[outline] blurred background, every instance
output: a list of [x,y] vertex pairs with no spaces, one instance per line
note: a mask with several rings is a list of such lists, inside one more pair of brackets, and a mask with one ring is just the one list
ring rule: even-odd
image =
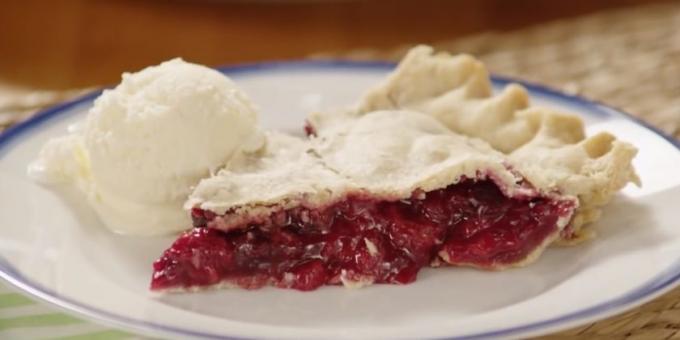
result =
[[283,1],[195,1],[71,0],[49,1],[27,0],[3,0],[0,9],[0,81],[30,87],[54,89],[76,88],[117,82],[122,71],[134,70],[177,56],[196,62],[212,65],[264,60],[301,58],[320,54],[329,55],[361,50],[383,50],[407,44],[447,41],[479,32],[505,32],[558,19],[565,19],[593,13],[662,2],[651,0],[571,0],[567,1],[513,0],[448,1],[444,0],[405,0]]

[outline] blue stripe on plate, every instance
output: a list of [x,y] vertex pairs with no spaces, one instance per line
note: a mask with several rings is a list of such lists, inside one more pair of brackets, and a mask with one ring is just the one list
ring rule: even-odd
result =
[[[244,339],[236,337],[228,337],[134,319],[108,312],[60,295],[27,279],[4,259],[0,257],[0,277],[22,290],[44,301],[83,317],[114,326],[142,331],[162,332],[168,334],[217,339]],[[637,288],[615,299],[565,315],[533,323],[457,337],[455,339],[480,339],[492,337],[505,337],[539,331],[546,328],[574,323],[598,315],[607,316],[635,303],[652,298],[680,283],[680,258],[671,268]],[[395,64],[387,62],[362,62],[328,60],[318,61],[273,62],[238,65],[218,68],[221,72],[229,75],[284,70],[282,71],[344,69],[386,72],[394,68]],[[636,122],[663,138],[680,150],[680,142],[649,125],[626,113],[592,101],[583,97],[568,95],[545,86],[506,77],[492,76],[493,85],[502,86],[512,82],[522,84],[532,93],[549,97],[568,104],[583,107],[586,114],[590,113],[599,116],[619,116]],[[102,91],[97,91],[40,112],[30,119],[11,128],[0,134],[0,158],[3,151],[7,151],[10,142],[53,118],[67,114],[70,108],[93,101]]]

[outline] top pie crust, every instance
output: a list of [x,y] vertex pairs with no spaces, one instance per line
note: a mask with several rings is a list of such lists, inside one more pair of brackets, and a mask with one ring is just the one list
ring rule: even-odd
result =
[[630,182],[640,185],[640,181],[633,168],[632,161],[638,150],[631,144],[617,140],[613,135],[603,132],[587,138],[582,120],[577,116],[554,111],[550,109],[530,106],[527,91],[520,85],[512,84],[493,96],[488,72],[481,62],[468,55],[451,56],[445,53],[433,54],[432,47],[419,46],[412,49],[393,72],[380,84],[366,93],[356,108],[333,112],[312,113],[309,118],[310,124],[317,130],[331,129],[342,121],[350,121],[371,111],[391,109],[407,109],[420,112],[436,119],[452,131],[473,138],[479,138],[507,156],[507,162],[536,187],[544,191],[556,190],[564,194],[578,197],[580,204],[570,226],[571,234],[561,242],[573,242],[592,236],[590,231],[582,230],[582,226],[598,219],[601,207],[610,201],[613,194]]
[[266,146],[254,153],[242,153],[216,174],[200,182],[185,205],[189,209],[195,207],[230,216],[229,220],[217,218],[218,228],[229,229],[266,218],[274,211],[300,206],[313,208],[328,205],[351,194],[363,194],[387,200],[410,198],[414,193],[439,189],[465,178],[491,178],[508,197],[523,195],[559,196],[563,199],[572,199],[579,206],[561,242],[573,242],[590,235],[580,227],[599,218],[600,207],[608,202],[613,194],[629,182],[640,183],[630,162],[636,153],[635,147],[604,132],[586,139],[582,121],[575,116],[529,106],[527,91],[519,85],[512,84],[493,97],[488,73],[480,62],[469,56],[433,55],[430,47],[420,46],[413,49],[387,79],[365,95],[356,107],[311,114],[308,121],[317,135],[307,140],[272,132],[268,134]]
[[507,196],[527,195],[532,196],[539,194],[536,188],[521,184],[522,178],[508,165],[506,156],[488,146],[485,142],[454,133],[432,118],[414,111],[376,111],[323,131],[316,138],[305,140],[275,133],[268,134],[268,144],[260,154],[243,154],[214,176],[200,182],[187,203],[188,208],[197,206],[220,215],[229,213],[229,220],[220,221],[220,229],[228,229],[265,218],[273,212],[298,206],[314,208],[331,204],[349,194],[364,195],[391,201],[409,198],[416,192],[436,190],[457,182],[462,178],[491,178]]

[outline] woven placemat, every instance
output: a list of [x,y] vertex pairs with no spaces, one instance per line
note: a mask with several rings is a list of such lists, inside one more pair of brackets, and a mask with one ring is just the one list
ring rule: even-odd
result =
[[36,112],[44,108],[66,100],[89,91],[89,89],[81,89],[62,91],[36,90],[29,88],[13,86],[4,83],[0,83],[0,133],[6,128],[30,117]]
[[[670,135],[680,138],[680,2],[632,8],[595,14],[575,19],[563,20],[506,33],[485,33],[452,41],[433,44],[436,49],[456,53],[470,53],[481,59],[494,73],[517,77],[549,85],[568,93],[581,95],[622,109],[654,125]],[[586,338],[591,339],[680,339],[680,287],[640,307],[618,316],[545,337],[552,339]],[[314,56],[318,58],[337,57],[364,60],[399,60],[411,46],[404,46],[388,51],[360,50],[347,53],[327,53]]]
[[[549,85],[569,93],[583,95],[626,110],[646,120],[670,134],[680,137],[680,1],[666,4],[613,11],[568,20],[558,21],[508,33],[486,33],[448,42],[433,43],[436,49],[458,53],[469,53],[481,59],[493,73],[513,76]],[[344,53],[327,53],[314,55],[318,58],[339,57],[354,59],[399,60],[412,45],[408,45],[388,51],[360,50]]]
[[[618,107],[643,119],[672,135],[680,138],[680,2],[607,12],[574,19],[555,22],[508,33],[486,33],[452,41],[433,44],[437,49],[458,53],[470,53],[480,58],[495,73],[518,77],[546,84],[570,93],[576,93]],[[680,339],[680,287],[640,307],[618,316],[546,337],[553,339],[589,338],[596,339]],[[3,88],[0,84],[0,130],[29,116],[39,108],[68,98],[82,91],[54,92],[36,92],[29,89]],[[332,57],[336,58],[398,60],[410,46],[405,46],[388,51],[362,50],[338,53],[326,53],[313,56],[317,58]]]

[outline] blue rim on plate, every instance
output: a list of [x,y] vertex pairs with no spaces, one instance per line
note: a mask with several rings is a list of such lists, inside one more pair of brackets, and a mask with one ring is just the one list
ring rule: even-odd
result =
[[[627,307],[649,300],[680,284],[680,257],[671,268],[637,288],[615,299],[568,314],[532,323],[455,337],[455,339],[479,339],[493,337],[504,337],[530,334],[551,328],[575,326],[579,322],[596,316],[605,317],[622,311]],[[79,316],[113,326],[139,331],[145,333],[161,333],[205,338],[230,339],[241,339],[243,338],[198,332],[187,329],[133,319],[98,309],[66,297],[31,282],[0,256],[0,277],[15,287],[63,310],[75,313]],[[629,114],[583,97],[565,94],[545,86],[503,76],[492,76],[493,86],[503,86],[509,83],[518,83],[526,87],[530,93],[536,94],[586,109],[583,113],[592,112],[598,116],[620,116],[633,121],[652,131],[672,144],[680,151],[680,141]],[[328,61],[289,61],[245,64],[217,68],[222,72],[231,76],[262,71],[320,69],[359,69],[390,72],[396,65],[392,62],[361,62],[334,60]],[[90,102],[101,94],[101,89],[37,113],[31,118],[0,133],[0,158],[12,142],[23,134],[54,118],[65,114],[73,107]]]

